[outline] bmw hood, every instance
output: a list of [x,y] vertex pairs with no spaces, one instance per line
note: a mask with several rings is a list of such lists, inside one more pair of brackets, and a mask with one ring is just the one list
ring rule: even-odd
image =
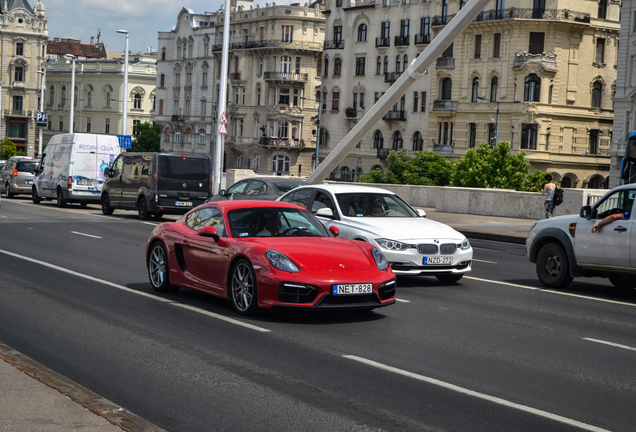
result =
[[465,236],[447,225],[425,218],[403,218],[381,217],[374,218],[366,217],[357,218],[353,217],[346,217],[346,222],[351,226],[372,233],[375,238],[385,238],[399,241],[407,243],[415,243],[431,239],[462,241]]

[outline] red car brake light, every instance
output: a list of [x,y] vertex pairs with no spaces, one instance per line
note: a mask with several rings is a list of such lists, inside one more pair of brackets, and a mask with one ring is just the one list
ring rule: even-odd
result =
[[72,177],[70,176],[69,175],[67,185],[68,189],[72,189]]
[[14,169],[14,170],[12,174],[13,177],[17,177],[18,173],[17,169]]

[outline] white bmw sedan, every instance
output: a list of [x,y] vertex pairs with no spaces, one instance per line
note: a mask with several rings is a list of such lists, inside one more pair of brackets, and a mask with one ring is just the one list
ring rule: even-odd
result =
[[471,271],[473,250],[465,236],[444,224],[427,219],[424,211],[414,209],[394,193],[381,188],[347,184],[323,184],[299,187],[278,198],[278,200],[297,204],[306,208],[316,215],[327,227],[335,226],[340,230],[340,237],[368,242],[380,248],[396,274],[426,275],[435,276],[442,282],[456,282],[466,273]]

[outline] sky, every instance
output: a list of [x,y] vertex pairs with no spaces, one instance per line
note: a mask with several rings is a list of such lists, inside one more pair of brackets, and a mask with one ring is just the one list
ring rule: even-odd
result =
[[[119,29],[129,30],[129,49],[131,53],[147,52],[149,47],[157,51],[157,37],[159,31],[170,31],[175,26],[178,13],[185,7],[197,14],[218,11],[225,0],[144,0],[42,0],[48,19],[49,38],[69,38],[78,39],[87,45],[93,35],[96,42],[98,29],[101,29],[100,42],[104,43],[107,50],[124,52],[125,46],[125,36],[115,32]],[[264,5],[266,1],[272,4],[272,0],[255,0],[254,4]],[[276,4],[289,4],[294,1],[280,0]],[[28,0],[32,7],[38,0]]]

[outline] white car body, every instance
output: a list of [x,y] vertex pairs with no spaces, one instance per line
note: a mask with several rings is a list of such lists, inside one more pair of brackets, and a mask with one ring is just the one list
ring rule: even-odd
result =
[[[379,248],[387,258],[394,272],[399,275],[426,275],[437,276],[441,280],[458,280],[462,275],[471,271],[473,251],[465,236],[447,225],[426,218],[423,211],[416,211],[394,193],[381,188],[348,184],[321,184],[300,187],[282,196],[277,200],[297,203],[309,209],[328,227],[335,226],[340,230],[340,237],[368,242]],[[412,212],[411,216],[400,217],[390,216],[392,210],[387,210],[388,217],[364,217],[360,214],[345,212],[340,206],[338,196],[352,196],[385,196],[387,200],[399,200]],[[325,198],[321,193],[330,196],[333,203],[333,217],[325,217],[316,204]],[[451,262],[441,264],[424,264],[424,262],[441,259]],[[305,197],[310,190],[314,192],[305,202]],[[402,244],[399,250],[387,247]]]

